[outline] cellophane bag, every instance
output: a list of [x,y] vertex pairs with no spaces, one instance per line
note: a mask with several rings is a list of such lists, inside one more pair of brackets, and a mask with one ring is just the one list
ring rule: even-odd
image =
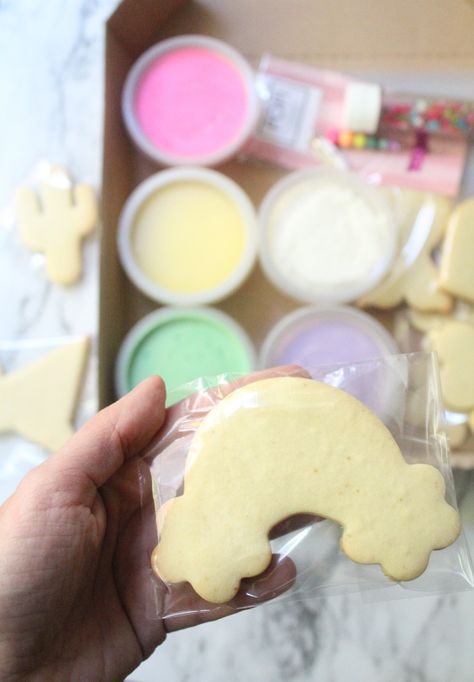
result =
[[[467,141],[465,135],[424,135],[419,141],[413,132],[391,131],[383,134],[382,146],[355,143],[337,147],[331,142],[335,132],[351,135],[359,131],[347,129],[340,119],[348,86],[355,84],[368,85],[350,75],[284,59],[265,53],[260,62],[256,77],[256,88],[262,111],[258,125],[241,152],[242,159],[268,163],[288,169],[310,168],[328,162],[349,168],[372,183],[436,192],[450,196],[456,196],[460,188],[467,152]],[[420,102],[430,100],[420,93]],[[384,84],[370,84],[385,90]],[[370,100],[364,97],[365,102],[370,109]]]
[[[156,514],[167,501],[183,494],[183,483],[189,449],[198,428],[210,410],[234,389],[262,378],[287,376],[289,371],[277,368],[243,378],[235,375],[202,378],[185,386],[188,397],[169,408],[164,426],[154,441],[144,453],[139,465],[142,501],[144,549],[150,556],[149,578],[154,588],[155,602],[149,604],[147,615],[187,623],[191,615],[199,620],[208,620],[256,605],[271,598],[294,599],[360,592],[367,600],[410,597],[473,589],[474,581],[471,561],[463,533],[447,548],[432,552],[428,566],[421,576],[408,582],[395,582],[384,575],[379,565],[356,564],[344,554],[339,545],[341,527],[335,522],[304,515],[281,520],[269,534],[273,558],[269,568],[259,576],[243,579],[238,594],[227,604],[216,604],[204,601],[193,590],[189,583],[165,584],[151,569],[151,553],[159,540],[156,529]],[[396,441],[407,463],[428,463],[440,471],[445,481],[447,502],[457,509],[442,409],[436,356],[429,353],[411,353],[351,364],[306,368],[312,378],[343,390],[364,403],[386,426]],[[250,400],[238,408],[258,410],[259,405]],[[250,509],[246,499],[242,499],[242,515]],[[169,404],[173,402],[173,390],[168,395]],[[234,473],[230,465],[228,474],[231,479]],[[183,386],[175,393],[182,396]],[[297,481],[297,465],[295,461],[295,476]],[[290,374],[299,375],[295,368]],[[218,517],[211,522],[220,523]]]
[[[69,335],[65,336],[12,339],[0,338],[0,380],[20,371],[56,350],[70,344],[83,343],[87,338],[91,346],[86,355],[84,371],[77,388],[76,403],[72,423],[76,430],[95,414],[97,410],[96,385],[97,365],[97,354],[95,340],[88,337]],[[3,415],[10,412],[11,393],[4,387],[0,392],[0,505],[12,494],[23,477],[31,469],[45,460],[51,454],[45,448],[14,431],[3,429]],[[25,383],[24,388],[24,400],[32,409],[32,396]],[[48,381],[44,387],[45,396],[52,389]],[[15,389],[15,396],[19,396],[18,389]]]
[[[400,309],[394,317],[393,331],[399,348],[405,353],[424,348],[429,349],[427,336],[430,331],[442,327],[446,322],[446,316],[439,313],[420,313],[412,309]],[[450,460],[453,467],[463,470],[470,470],[474,468],[474,434],[468,424],[468,414],[446,409],[444,415],[446,428],[450,449]],[[474,306],[464,301],[459,300],[455,302],[452,315],[454,319],[474,325]]]

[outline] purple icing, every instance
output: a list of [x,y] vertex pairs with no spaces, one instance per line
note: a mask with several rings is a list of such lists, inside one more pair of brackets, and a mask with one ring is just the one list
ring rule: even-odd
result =
[[[317,316],[298,320],[285,331],[275,345],[269,365],[297,364],[309,370],[313,378],[326,381],[347,391],[375,410],[385,405],[390,383],[387,368],[380,359],[393,351],[379,335],[383,333],[365,323],[343,313],[335,314],[322,312]],[[367,363],[367,364],[350,367],[351,363]],[[339,365],[347,365],[343,369]]]
[[308,367],[325,364],[356,362],[378,357],[386,353],[385,348],[365,330],[349,322],[338,321],[330,319],[325,319],[306,321],[299,330],[295,330],[281,342],[279,352],[275,351],[274,364],[297,364]]

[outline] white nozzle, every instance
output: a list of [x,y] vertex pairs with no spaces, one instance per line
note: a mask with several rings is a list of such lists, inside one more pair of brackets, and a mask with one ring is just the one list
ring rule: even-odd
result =
[[345,96],[342,119],[343,128],[347,130],[364,133],[371,134],[375,133],[377,129],[381,112],[382,100],[382,91],[380,85],[362,82],[354,82],[347,86]]

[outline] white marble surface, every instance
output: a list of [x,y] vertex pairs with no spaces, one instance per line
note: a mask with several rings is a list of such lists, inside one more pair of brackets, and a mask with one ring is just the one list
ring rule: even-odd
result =
[[[391,602],[363,603],[359,597],[335,597],[297,603],[285,601],[222,621],[175,634],[128,679],[140,682],[222,682],[223,678],[230,682],[347,682],[471,682],[474,678],[474,593],[466,592],[452,595]],[[8,209],[12,189],[29,174],[42,157],[67,166],[76,177],[99,184],[101,139],[103,22],[117,0],[0,0],[0,208]],[[42,258],[32,258],[20,248],[4,209],[0,227],[0,339],[34,338],[96,332],[98,236],[86,243],[86,276],[80,286],[65,290],[44,283]],[[456,476],[463,518],[470,542],[474,547],[474,475],[461,473]],[[450,78],[443,76],[450,89],[472,88],[472,77]],[[39,455],[29,451],[23,466],[29,467]],[[0,478],[5,475],[5,460],[1,460]]]

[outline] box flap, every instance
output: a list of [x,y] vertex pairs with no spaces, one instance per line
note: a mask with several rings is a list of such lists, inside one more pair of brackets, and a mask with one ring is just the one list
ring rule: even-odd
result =
[[240,0],[199,0],[171,18],[165,28],[166,35],[181,33],[206,33],[231,42],[255,62],[265,50],[292,59],[334,66],[377,69],[390,67],[417,68],[462,68],[474,65],[474,3],[470,0],[333,0]]

